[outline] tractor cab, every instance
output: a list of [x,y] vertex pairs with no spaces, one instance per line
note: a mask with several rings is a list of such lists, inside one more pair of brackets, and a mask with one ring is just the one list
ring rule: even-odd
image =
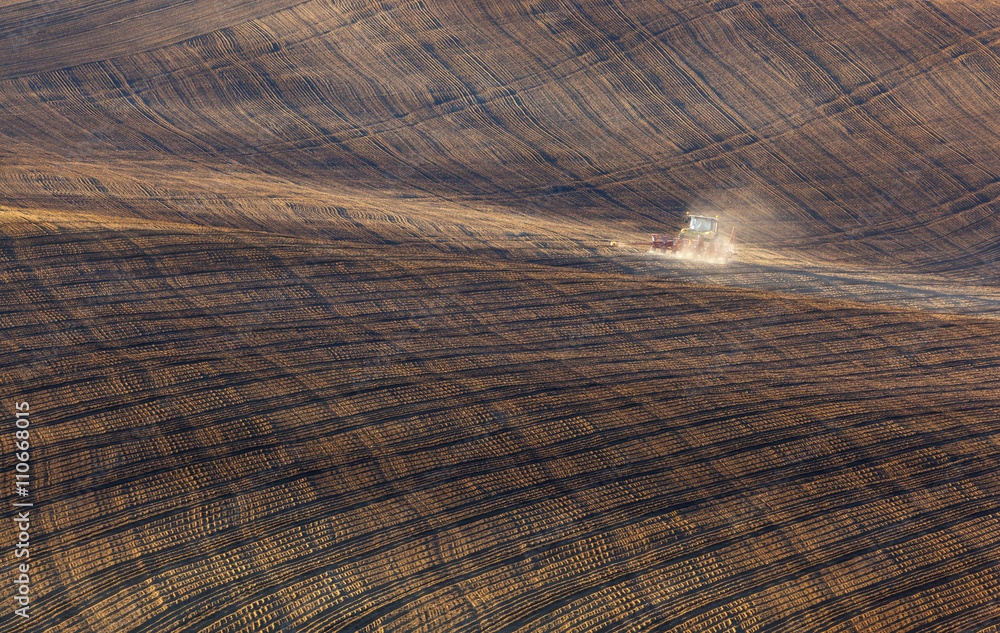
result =
[[718,227],[719,221],[717,217],[687,215],[688,225],[681,230],[679,237],[682,239],[689,239],[705,241],[713,241],[718,233]]

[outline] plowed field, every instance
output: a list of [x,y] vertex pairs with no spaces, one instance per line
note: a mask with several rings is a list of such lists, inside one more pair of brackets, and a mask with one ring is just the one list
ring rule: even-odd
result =
[[[996,631],[1000,625],[1000,289],[997,282],[1000,9],[956,2],[652,2],[648,0],[390,2],[190,0],[0,2],[0,379],[8,517],[30,502],[31,527],[6,530],[0,630],[79,632],[674,631]],[[655,255],[625,244],[676,230],[686,211],[720,215],[725,231],[735,227],[740,255],[727,267]],[[30,478],[16,483],[15,408],[30,402]],[[30,534],[30,559],[14,557],[20,530]],[[17,587],[27,585],[30,607],[18,615]]]

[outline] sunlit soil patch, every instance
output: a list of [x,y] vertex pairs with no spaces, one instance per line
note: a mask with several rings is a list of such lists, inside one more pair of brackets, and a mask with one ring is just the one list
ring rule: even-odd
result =
[[1000,318],[1000,287],[941,275],[879,270],[848,264],[837,265],[808,261],[762,249],[743,248],[730,262],[697,259],[689,256],[649,251],[628,258],[635,270],[657,277],[779,292],[904,307],[932,311]]

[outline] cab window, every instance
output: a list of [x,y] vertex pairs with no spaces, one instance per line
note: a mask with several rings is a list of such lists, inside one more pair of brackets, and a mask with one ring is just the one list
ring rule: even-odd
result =
[[690,222],[690,228],[695,231],[713,231],[713,220],[708,218],[691,217]]

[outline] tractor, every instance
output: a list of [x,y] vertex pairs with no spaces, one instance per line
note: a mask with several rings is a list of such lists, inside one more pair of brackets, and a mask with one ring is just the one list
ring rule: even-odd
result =
[[735,227],[727,238],[722,236],[719,231],[719,216],[686,215],[686,226],[682,228],[676,237],[669,237],[653,234],[650,246],[653,251],[668,251],[676,255],[689,256],[699,259],[719,259],[727,262],[734,256],[734,249]]

